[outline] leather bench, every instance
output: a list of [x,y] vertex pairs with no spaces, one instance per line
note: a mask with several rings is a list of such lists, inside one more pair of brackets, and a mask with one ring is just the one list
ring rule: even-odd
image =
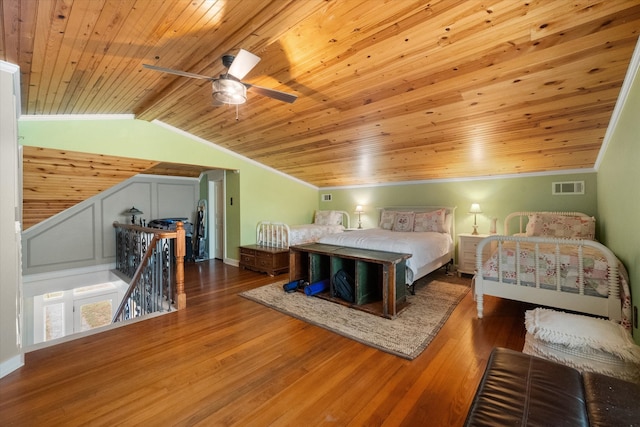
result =
[[479,385],[467,416],[465,426],[608,426],[640,426],[640,385],[600,374],[591,372],[582,373],[574,368],[541,358],[505,348],[495,348],[492,352],[482,379]]

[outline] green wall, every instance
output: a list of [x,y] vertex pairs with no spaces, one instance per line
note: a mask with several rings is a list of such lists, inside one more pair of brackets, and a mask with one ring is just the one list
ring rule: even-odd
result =
[[[353,213],[356,205],[361,204],[366,212],[362,217],[363,227],[374,227],[378,219],[377,207],[435,205],[456,206],[456,233],[472,232],[473,216],[468,211],[472,203],[479,203],[483,213],[477,216],[478,229],[479,233],[489,233],[491,218],[498,218],[497,229],[500,233],[503,229],[503,220],[507,214],[516,211],[540,210],[551,211],[578,211],[597,216],[596,172],[561,175],[457,181],[448,181],[369,187],[320,189],[318,202],[320,209],[335,209],[348,211],[352,219],[352,226],[357,226],[357,216]],[[585,181],[585,195],[552,195],[552,181]],[[322,202],[322,196],[326,194],[331,194],[332,202]]]
[[[479,232],[487,233],[492,216],[498,218],[498,231],[502,230],[504,216],[511,212],[521,210],[580,211],[598,217],[597,237],[617,254],[629,271],[634,305],[640,301],[640,228],[636,213],[640,211],[640,196],[636,186],[640,178],[640,119],[640,84],[637,77],[598,172],[469,180],[439,181],[382,186],[317,189],[260,166],[253,162],[175,130],[157,124],[136,120],[77,120],[19,121],[20,144],[27,145],[177,163],[194,164],[227,170],[227,257],[238,259],[238,245],[253,243],[255,239],[255,224],[261,220],[281,221],[294,224],[311,222],[315,209],[338,209],[350,212],[353,226],[357,226],[357,217],[353,212],[357,204],[364,205],[363,226],[371,228],[377,221],[377,206],[438,205],[457,206],[456,229],[458,233],[471,231],[474,217],[467,213],[471,203],[480,203],[483,213],[478,216]],[[550,194],[553,181],[585,181],[585,195],[556,196]],[[332,194],[332,202],[322,202],[323,194]],[[635,339],[640,343],[640,334],[635,331]]]
[[[639,220],[640,204],[640,191],[637,186],[640,181],[640,75],[636,69],[635,78],[598,171],[598,208],[600,215],[600,233],[602,242],[614,251],[629,272],[633,307],[640,305],[640,224]],[[638,328],[634,328],[634,340],[640,344],[640,335]]]
[[[294,223],[308,223],[317,207],[317,189],[313,187],[267,169],[251,161],[180,132],[161,125],[138,120],[123,119],[119,120],[53,120],[43,121],[21,120],[18,125],[21,145],[68,150],[82,152],[206,166],[216,169],[226,169],[240,173],[227,173],[227,257],[238,260],[238,245],[254,243],[256,222],[264,219]],[[234,197],[234,205],[230,206],[230,197]]]

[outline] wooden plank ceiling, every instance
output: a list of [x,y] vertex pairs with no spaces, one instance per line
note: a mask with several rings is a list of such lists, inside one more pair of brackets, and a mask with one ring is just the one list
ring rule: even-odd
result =
[[[22,84],[22,115],[100,114],[134,114],[139,119],[161,121],[319,187],[481,176],[593,168],[640,31],[640,4],[637,0],[569,1],[545,0],[497,0],[490,2],[468,0],[394,1],[370,0],[166,0],[3,0],[0,4],[2,22],[0,59],[20,65]],[[299,95],[292,105],[249,92],[247,103],[236,107],[213,107],[211,82],[143,69],[143,63],[217,77],[224,71],[220,58],[227,53],[236,54],[241,47],[263,58],[243,80],[248,83]]]

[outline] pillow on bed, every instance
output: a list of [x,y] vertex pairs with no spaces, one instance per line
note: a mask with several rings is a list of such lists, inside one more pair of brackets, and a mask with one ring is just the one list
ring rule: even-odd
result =
[[418,232],[437,232],[441,233],[449,231],[448,230],[445,225],[445,209],[439,209],[439,210],[428,212],[424,212],[416,213],[415,216],[413,231]]
[[414,224],[415,214],[414,212],[395,212],[393,226],[391,231],[411,232],[414,228]]
[[314,223],[317,225],[340,225],[342,222],[342,215],[340,212],[331,210],[322,210],[320,211],[316,211],[315,215],[315,219]]
[[568,216],[548,214],[531,214],[529,218],[526,229],[526,236],[538,236],[560,238],[569,238],[595,240],[595,218],[591,217],[586,217]]
[[449,234],[452,228],[453,216],[452,214],[445,214],[445,219],[443,233],[445,233]]
[[383,210],[381,214],[380,223],[379,225],[381,229],[390,230],[392,230],[394,223],[395,216],[395,212],[391,211]]

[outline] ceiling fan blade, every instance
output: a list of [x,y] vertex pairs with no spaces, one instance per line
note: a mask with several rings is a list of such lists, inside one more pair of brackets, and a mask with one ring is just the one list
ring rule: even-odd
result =
[[252,92],[278,100],[289,103],[293,103],[299,96],[276,90],[253,85],[245,84]]
[[210,80],[215,80],[211,77],[202,75],[183,71],[175,70],[167,68],[146,64],[142,64],[144,68],[176,75],[186,77],[201,79]]
[[239,80],[242,80],[255,66],[261,59],[261,58],[241,48],[237,56],[236,56],[228,70],[228,73]]

